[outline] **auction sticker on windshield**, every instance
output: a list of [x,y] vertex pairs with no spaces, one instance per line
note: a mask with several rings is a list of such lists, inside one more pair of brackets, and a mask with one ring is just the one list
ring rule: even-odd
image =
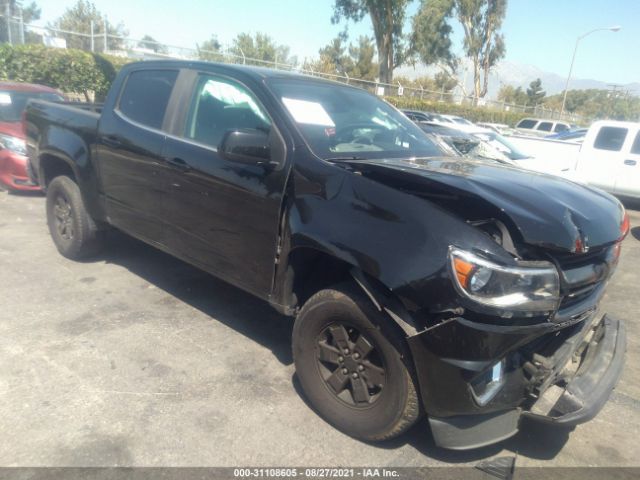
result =
[[334,127],[335,124],[329,115],[320,103],[283,97],[282,100],[285,105],[297,123],[317,125],[329,127]]

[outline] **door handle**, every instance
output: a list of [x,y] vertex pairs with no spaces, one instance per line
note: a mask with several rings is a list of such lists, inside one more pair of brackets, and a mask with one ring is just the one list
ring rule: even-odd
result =
[[116,148],[121,146],[121,142],[117,137],[113,136],[106,136],[102,138],[102,141],[105,145]]
[[168,165],[172,168],[185,172],[189,170],[191,170],[191,168],[188,163],[184,160],[180,158],[174,157],[176,158],[167,158],[166,161]]
[[634,160],[630,160],[628,159],[624,161],[624,164],[630,166],[634,166],[638,163]]

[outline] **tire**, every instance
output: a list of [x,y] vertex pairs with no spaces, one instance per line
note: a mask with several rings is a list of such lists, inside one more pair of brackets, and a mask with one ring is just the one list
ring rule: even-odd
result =
[[296,372],[304,393],[318,413],[327,421],[350,436],[367,441],[380,441],[398,436],[411,427],[420,417],[421,409],[411,359],[403,336],[388,318],[374,308],[370,300],[352,284],[342,284],[318,292],[305,303],[294,324],[292,343]]
[[78,186],[72,179],[66,176],[58,176],[51,181],[47,189],[46,200],[47,221],[51,237],[56,247],[61,254],[69,259],[76,260],[82,259],[96,255],[102,249],[104,241],[104,232],[98,229],[95,222],[86,211]]

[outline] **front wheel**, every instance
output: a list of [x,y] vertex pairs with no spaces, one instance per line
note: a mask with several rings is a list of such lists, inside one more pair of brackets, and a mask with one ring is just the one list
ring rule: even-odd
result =
[[65,257],[76,260],[95,255],[102,249],[104,237],[104,232],[98,229],[95,223],[86,211],[78,186],[72,179],[66,176],[58,176],[52,180],[47,189],[46,209],[47,213],[47,222],[52,239],[58,250]]
[[383,314],[375,309],[364,295],[351,284],[344,284],[318,292],[305,303],[294,325],[292,344],[296,371],[304,392],[316,410],[330,423],[351,436],[370,441],[389,439],[399,435],[412,426],[420,416],[419,401],[409,355],[402,336]]

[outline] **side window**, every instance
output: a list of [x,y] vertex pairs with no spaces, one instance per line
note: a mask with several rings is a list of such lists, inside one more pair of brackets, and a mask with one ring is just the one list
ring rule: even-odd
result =
[[594,148],[597,149],[611,151],[620,151],[625,141],[628,131],[626,128],[614,127],[602,127],[596,137],[594,144]]
[[537,130],[550,132],[552,130],[552,126],[553,126],[552,122],[542,122],[538,125]]
[[640,130],[636,135],[633,144],[631,148],[631,154],[636,154],[640,155]]
[[247,88],[231,80],[206,75],[202,75],[197,84],[192,101],[184,132],[185,137],[207,145],[218,147],[225,133],[230,130],[251,129],[257,129],[269,133],[271,126],[270,120],[255,98]]
[[128,76],[118,104],[118,109],[128,118],[149,127],[160,129],[162,125],[169,99],[178,74],[178,70],[140,70],[131,72]]
[[532,119],[523,119],[517,124],[517,128],[531,129],[536,125],[537,121]]
[[569,129],[569,127],[565,124],[559,123],[558,122],[553,130],[555,133],[563,132]]

